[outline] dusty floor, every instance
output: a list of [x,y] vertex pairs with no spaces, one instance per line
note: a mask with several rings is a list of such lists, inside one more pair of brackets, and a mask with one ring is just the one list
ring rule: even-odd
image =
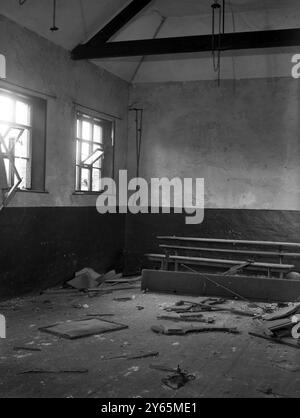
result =
[[[217,325],[237,326],[241,335],[217,334],[192,334],[184,336],[166,336],[154,334],[150,326],[163,323],[155,318],[164,312],[162,306],[181,300],[179,296],[144,294],[137,289],[119,291],[112,294],[91,298],[85,295],[44,295],[15,300],[0,305],[0,312],[7,317],[7,340],[0,340],[0,397],[29,397],[112,398],[118,397],[133,398],[140,397],[144,398],[259,397],[300,397],[300,373],[279,368],[283,364],[300,365],[300,350],[282,346],[248,336],[248,332],[252,327],[252,319],[231,314],[219,313],[209,314],[217,319]],[[129,329],[73,341],[59,338],[39,331],[40,327],[47,326],[60,321],[83,318],[90,313],[109,313],[114,314],[111,320],[129,325]],[[176,368],[178,365],[194,374],[196,379],[177,391],[166,387],[160,382],[169,373],[151,369],[149,364],[158,364]],[[36,369],[88,369],[88,373],[80,374],[19,374],[25,371]],[[106,357],[112,357],[125,353],[134,354],[141,350],[146,352],[151,351],[159,351],[159,357],[136,360],[119,359],[107,360]],[[14,348],[20,346],[35,347],[41,348],[40,352],[15,351]],[[114,297],[135,296],[131,301],[117,302]],[[241,307],[243,303],[229,301],[228,306]],[[78,309],[77,304],[87,304],[88,308]],[[143,306],[144,310],[138,310],[137,306]],[[185,296],[185,300],[196,300]]]

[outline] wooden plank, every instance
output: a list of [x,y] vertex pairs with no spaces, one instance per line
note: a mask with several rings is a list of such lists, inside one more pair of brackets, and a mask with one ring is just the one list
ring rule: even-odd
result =
[[[168,258],[168,262],[171,263],[179,262],[189,264],[200,265],[223,266],[225,267],[239,265],[243,262],[241,260],[237,260],[215,259],[208,258],[192,257],[178,256],[170,255]],[[289,271],[295,268],[295,265],[284,264],[262,263],[257,262],[254,262],[245,268],[250,269],[267,269],[281,271]],[[156,261],[160,261],[166,259],[166,255],[162,254],[146,254],[146,256],[150,260]]]
[[169,245],[161,244],[159,247],[166,250],[190,251],[201,252],[209,252],[229,254],[234,254],[249,255],[267,257],[275,257],[296,258],[300,258],[300,253],[291,253],[279,251],[278,252],[264,251],[239,250],[231,249],[226,249],[202,247],[197,247]]
[[[238,294],[249,300],[269,302],[297,302],[300,296],[300,281],[286,280],[271,278],[264,278],[241,276],[224,276],[220,275],[196,273],[163,271],[155,270],[144,270],[142,276],[142,290],[147,290],[151,292],[168,293],[172,294],[198,296],[202,296],[231,297],[230,293],[223,288],[219,287],[218,284],[226,287]],[[216,285],[205,278],[215,281]]]
[[189,237],[164,236],[158,236],[157,239],[161,240],[170,241],[193,242],[203,242],[208,243],[240,245],[248,245],[263,246],[278,247],[285,248],[289,247],[300,248],[300,243],[277,242],[261,241],[236,240],[218,239],[203,238]]
[[[90,42],[84,45],[79,45],[72,53],[73,60],[136,56],[141,56],[171,54],[181,53],[204,52],[211,51],[212,47],[212,35],[208,35],[177,37],[163,38],[128,41],[102,43],[94,42]],[[236,50],[300,46],[300,28],[291,29],[226,33],[222,37],[221,49],[224,50]],[[216,45],[218,41],[218,37],[216,35]]]
[[107,41],[135,17],[139,13],[147,6],[151,3],[152,0],[133,0],[104,27],[84,45],[80,45],[73,50],[73,53],[76,54],[76,51],[84,48],[93,47],[97,48]]

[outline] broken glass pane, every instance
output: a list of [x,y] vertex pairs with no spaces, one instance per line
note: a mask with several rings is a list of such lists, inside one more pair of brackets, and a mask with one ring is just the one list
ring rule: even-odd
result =
[[[27,167],[28,163],[27,160],[23,159],[16,158],[15,161],[15,166],[18,172],[18,173],[22,180],[21,184],[18,186],[21,188],[28,188],[28,172]],[[18,179],[16,175],[15,176],[14,180],[16,184],[18,180]]]
[[25,129],[19,140],[16,142],[15,147],[15,156],[18,157],[28,158],[29,156],[29,142],[28,140],[29,136],[29,132],[26,130]]
[[98,169],[93,169],[92,178],[93,185],[92,190],[95,191],[100,191],[100,187],[101,171]]
[[87,169],[81,169],[81,185],[80,190],[85,191],[89,191],[90,189],[90,171]]

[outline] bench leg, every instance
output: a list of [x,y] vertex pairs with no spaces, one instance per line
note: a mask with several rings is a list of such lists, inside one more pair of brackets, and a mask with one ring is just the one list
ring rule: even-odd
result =
[[[178,261],[175,261],[174,268],[175,271],[177,272],[179,269],[179,265]],[[176,250],[175,255],[176,256],[178,256],[178,252]]]

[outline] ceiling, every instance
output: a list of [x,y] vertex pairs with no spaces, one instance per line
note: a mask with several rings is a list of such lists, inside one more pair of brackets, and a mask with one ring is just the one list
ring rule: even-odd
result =
[[[61,30],[52,33],[49,29],[52,24],[52,0],[27,0],[23,6],[19,6],[19,0],[0,0],[0,13],[53,42],[69,50],[86,41],[107,23],[114,16],[131,1],[125,0],[57,0],[57,25]],[[152,3],[115,36],[112,40],[128,40],[153,38],[163,19],[166,19],[156,37],[166,37],[198,35],[211,33],[211,8],[212,0],[153,0]],[[211,69],[207,70],[210,61],[209,57],[196,54],[189,54],[182,56],[147,57],[135,74],[142,57],[135,57],[130,59],[96,60],[96,64],[128,81],[140,82],[189,80],[214,78],[215,76]],[[227,31],[243,31],[277,29],[300,27],[300,0],[227,0],[227,8],[226,21]],[[235,51],[228,59],[230,63],[228,71],[224,71],[229,78],[234,76],[231,70],[233,57],[235,60],[235,66],[239,67],[239,62],[244,66],[246,62],[245,54]],[[267,62],[272,54],[277,55],[279,51],[268,52],[260,50],[256,53],[257,68],[267,68]],[[253,63],[253,53],[249,52],[248,58]],[[264,76],[259,73],[254,76]],[[239,77],[243,77],[242,70]]]

